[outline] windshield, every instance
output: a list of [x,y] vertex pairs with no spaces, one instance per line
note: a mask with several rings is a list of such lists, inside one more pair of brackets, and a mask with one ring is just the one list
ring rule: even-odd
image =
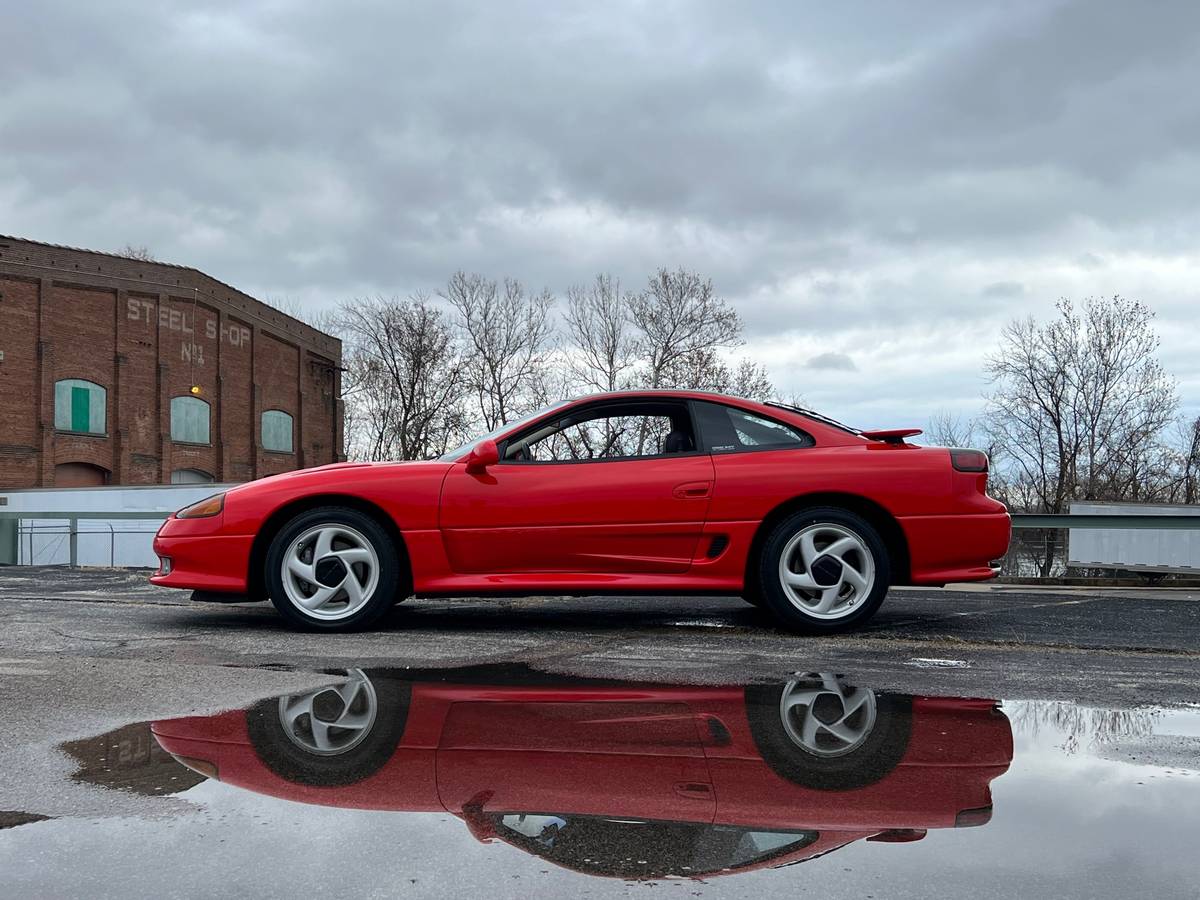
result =
[[439,457],[440,461],[454,462],[465,456],[478,442],[488,439],[493,439],[510,430],[532,421],[554,410],[567,405],[570,401],[562,400],[530,413],[525,416],[503,424],[484,435],[479,436]]

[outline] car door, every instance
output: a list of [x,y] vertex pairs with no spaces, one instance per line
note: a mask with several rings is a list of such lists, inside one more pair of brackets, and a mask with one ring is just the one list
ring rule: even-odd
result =
[[605,816],[664,821],[712,822],[715,800],[694,714],[686,703],[637,697],[622,689],[606,696],[547,699],[535,698],[454,703],[447,714],[437,749],[437,779],[440,798],[447,809],[457,813],[485,800],[486,811]]
[[501,444],[501,461],[479,473],[469,473],[464,462],[451,467],[442,483],[440,527],[448,559],[455,573],[683,573],[690,567],[705,520],[713,479],[712,457],[698,449],[688,403],[641,400],[565,407],[562,416],[510,437]]

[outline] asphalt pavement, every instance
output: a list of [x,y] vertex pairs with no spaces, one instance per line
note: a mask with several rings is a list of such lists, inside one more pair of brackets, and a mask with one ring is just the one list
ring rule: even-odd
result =
[[[1188,895],[1187,855],[1154,842],[1107,846],[1128,828],[1173,833],[1200,783],[1200,592],[1194,589],[985,586],[893,590],[871,626],[854,634],[817,638],[788,634],[741,598],[629,597],[411,600],[399,605],[374,632],[326,636],[290,631],[267,603],[224,605],[192,602],[189,594],[149,586],[145,571],[45,568],[0,569],[0,867],[23,896],[202,896],[216,890],[291,897],[306,884],[328,893],[348,884],[317,855],[300,851],[314,835],[350,834],[383,855],[354,859],[359,896],[434,896],[483,890],[493,896],[641,893],[642,882],[578,881],[531,856],[476,848],[459,819],[397,812],[325,819],[315,808],[254,796],[189,772],[157,748],[147,722],[254,707],[257,701],[335,684],[354,669],[460,673],[467,667],[571,684],[583,679],[681,685],[775,685],[811,673],[836,673],[855,685],[898,696],[1002,699],[1019,744],[1013,771],[997,780],[997,821],[965,844],[955,828],[914,848],[857,843],[796,873],[786,868],[711,881],[658,881],[696,894],[795,896],[806,885],[828,897],[962,895],[1122,896],[1139,883],[1162,897]],[[1103,817],[1092,806],[1097,778],[1117,792]],[[1030,831],[1037,822],[1093,838],[1056,843],[1055,833]],[[1013,871],[1010,863],[1044,851],[1041,868]],[[400,853],[390,843],[393,832],[427,851]],[[968,866],[937,851],[961,845],[974,861]]]
[[188,593],[151,586],[144,571],[48,568],[0,569],[0,657],[130,660],[166,667],[177,665],[320,671],[336,665],[458,666],[511,660],[573,674],[716,683],[768,680],[791,671],[835,669],[868,675],[878,688],[1133,703],[1181,702],[1196,699],[1200,684],[1200,591],[1194,589],[985,586],[893,590],[868,628],[852,634],[820,638],[784,633],[765,615],[739,598],[684,597],[407,600],[371,632],[347,635],[304,634],[289,630],[268,603],[225,605],[192,602]]

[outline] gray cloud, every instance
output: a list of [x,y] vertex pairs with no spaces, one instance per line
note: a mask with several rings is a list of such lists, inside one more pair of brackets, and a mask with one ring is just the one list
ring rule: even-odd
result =
[[[1197,302],[1200,213],[1184,186],[1200,182],[1200,122],[1186,93],[1200,62],[1200,7],[1188,2],[1156,3],[1153,15],[1127,4],[1030,0],[993,8],[950,2],[797,7],[791,3],[506,3],[88,3],[51,0],[14,9],[0,66],[0,203],[2,231],[99,249],[145,243],[161,258],[194,265],[245,289],[321,307],[356,294],[431,289],[458,268],[513,275],[560,291],[604,268],[634,287],[657,265],[700,268],[740,308],[755,351],[786,336],[795,359],[814,355],[811,340],[849,347],[847,333],[866,331],[913,367],[954,359],[960,384],[977,377],[986,342],[959,356],[955,341],[991,335],[1007,316],[1044,310],[1056,296],[1121,293],[1146,299],[1160,312],[1168,352],[1172,325],[1187,320]],[[874,361],[858,357],[860,395],[831,386],[834,404],[863,409],[890,390]],[[805,394],[807,381],[782,364],[771,373],[784,388]],[[919,393],[898,401],[922,411],[940,398]],[[1200,377],[1200,363],[1178,353],[1184,379]],[[932,348],[919,339],[936,324],[948,341]]]
[[817,355],[809,359],[805,364],[806,368],[814,369],[848,371],[857,371],[857,367],[851,357],[844,353],[826,352]]

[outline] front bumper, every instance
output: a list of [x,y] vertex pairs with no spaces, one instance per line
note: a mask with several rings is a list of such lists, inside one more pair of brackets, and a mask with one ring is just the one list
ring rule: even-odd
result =
[[220,516],[209,519],[167,519],[153,541],[153,549],[157,556],[171,560],[169,573],[161,562],[159,570],[150,578],[151,583],[166,587],[240,593],[246,592],[250,557],[254,535],[228,535],[219,533]]

